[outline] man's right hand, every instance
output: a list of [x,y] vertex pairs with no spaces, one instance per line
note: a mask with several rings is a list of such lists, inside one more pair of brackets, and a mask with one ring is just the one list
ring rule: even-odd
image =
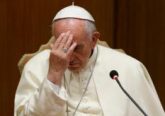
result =
[[48,80],[49,80],[55,84],[60,86],[61,85],[61,81],[63,77],[65,71],[68,67],[70,60],[70,58],[74,50],[77,45],[77,43],[73,41],[73,36],[68,30],[68,32],[60,34],[60,35],[57,39],[54,44],[51,45],[51,49],[49,61],[49,67],[48,76]]

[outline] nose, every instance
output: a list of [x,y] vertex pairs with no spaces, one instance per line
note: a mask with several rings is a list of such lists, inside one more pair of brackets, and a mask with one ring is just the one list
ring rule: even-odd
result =
[[73,52],[70,58],[70,61],[73,61],[75,59],[75,55],[74,52]]

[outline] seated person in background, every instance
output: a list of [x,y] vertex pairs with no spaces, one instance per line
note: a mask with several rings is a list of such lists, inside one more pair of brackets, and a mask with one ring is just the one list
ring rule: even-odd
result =
[[120,75],[120,79],[119,79],[124,87],[128,92],[149,116],[165,116],[164,111],[161,104],[151,79],[145,67],[137,60],[125,54],[112,49],[97,44],[97,40],[99,39],[100,35],[95,26],[95,21],[88,11],[78,6],[71,5],[59,11],[53,19],[52,28],[52,33],[56,40],[51,46],[51,49],[47,49],[39,53],[29,60],[24,67],[20,81],[15,96],[15,116],[87,116],[142,116],[142,114],[121,90],[115,81],[111,80],[108,73],[112,70],[117,70]]

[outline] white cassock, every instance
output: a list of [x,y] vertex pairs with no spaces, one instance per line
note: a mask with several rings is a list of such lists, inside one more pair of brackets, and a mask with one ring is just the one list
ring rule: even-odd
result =
[[110,79],[109,74],[110,70],[117,70],[119,74],[119,79],[124,87],[128,92],[137,102],[144,110],[149,116],[165,116],[165,114],[155,89],[151,79],[145,67],[140,62],[133,58],[125,54],[116,51],[110,48],[106,48],[102,46],[96,45],[94,52],[86,66],[82,71],[76,74],[66,69],[65,78],[61,87],[59,87],[47,80],[47,76],[49,65],[49,60],[50,50],[45,50],[33,57],[25,66],[16,92],[15,101],[15,116],[25,116],[23,115],[32,116],[73,116],[75,109],[79,102],[83,92],[84,92],[89,79],[91,74],[91,78],[89,82],[89,85],[76,112],[76,116],[143,116],[142,114],[135,106],[127,97],[122,91],[114,80]]

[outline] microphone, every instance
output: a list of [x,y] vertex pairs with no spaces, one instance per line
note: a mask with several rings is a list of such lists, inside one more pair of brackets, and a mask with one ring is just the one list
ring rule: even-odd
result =
[[119,80],[118,79],[119,76],[117,71],[116,70],[112,70],[110,73],[110,77],[114,80],[116,80],[116,82],[117,82],[119,86],[126,95],[134,104],[141,112],[144,116],[148,116],[144,111],[137,103],[128,93],[122,86]]

